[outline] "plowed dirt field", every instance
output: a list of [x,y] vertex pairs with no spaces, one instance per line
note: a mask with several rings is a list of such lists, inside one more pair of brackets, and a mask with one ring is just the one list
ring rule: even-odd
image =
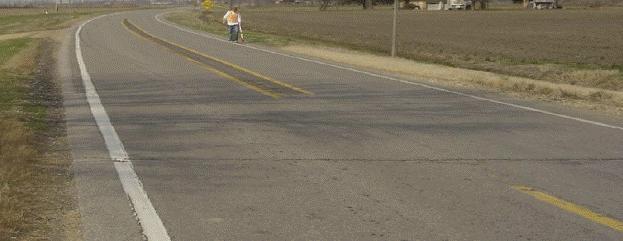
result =
[[[399,56],[465,68],[484,70],[562,83],[567,83],[613,90],[623,90],[623,8],[619,7],[558,10],[517,10],[461,11],[412,11],[402,10],[398,12],[398,23],[397,52]],[[241,12],[245,29],[258,32],[323,41],[379,53],[390,53],[393,10],[381,7],[371,11],[363,11],[359,9],[340,9],[320,12],[312,8],[270,8],[246,9],[242,8]]]

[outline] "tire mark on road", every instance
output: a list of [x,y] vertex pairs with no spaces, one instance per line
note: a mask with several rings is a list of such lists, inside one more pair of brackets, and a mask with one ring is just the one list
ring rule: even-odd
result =
[[149,41],[165,48],[176,54],[180,55],[205,68],[220,75],[249,88],[276,99],[282,98],[286,95],[304,94],[309,95],[313,94],[312,92],[293,86],[289,84],[260,74],[236,65],[182,46],[176,44],[166,40],[157,37],[136,26],[127,19],[122,20],[123,26],[131,32]]

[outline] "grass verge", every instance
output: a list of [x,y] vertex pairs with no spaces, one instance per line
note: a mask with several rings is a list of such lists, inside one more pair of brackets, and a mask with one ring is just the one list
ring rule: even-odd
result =
[[[10,51],[0,51],[0,240],[20,240],[63,239],[62,218],[75,207],[74,198],[68,194],[71,180],[70,170],[66,148],[58,143],[63,133],[61,111],[61,100],[58,89],[54,85],[50,74],[51,68],[51,43],[41,39],[13,39],[1,42],[2,48]],[[40,53],[33,58],[21,58],[21,55],[30,52]],[[21,59],[20,64],[15,64],[14,59]],[[14,62],[9,69],[5,63]]]
[[623,93],[614,91],[565,84],[545,82],[521,77],[509,76],[492,73],[428,64],[416,64],[412,61],[404,59],[387,57],[329,48],[313,48],[302,46],[290,46],[283,49],[292,52],[330,60],[337,62],[354,63],[359,66],[367,68],[373,68],[385,71],[402,74],[409,76],[421,76],[444,81],[443,83],[465,86],[464,84],[471,83],[505,92],[522,93],[541,98],[539,99],[560,101],[571,100],[584,100],[602,104],[613,107],[618,108],[620,113],[623,109]]
[[22,9],[16,8],[10,9],[3,9],[0,12],[0,34],[7,34],[29,32],[47,30],[55,30],[67,28],[77,21],[94,16],[99,15],[116,12],[143,9],[148,9],[145,7],[141,7],[137,5],[122,6],[124,7],[110,8],[82,7],[75,6],[73,7],[63,7],[57,12],[50,8],[38,7],[40,8],[28,8]]
[[[228,37],[227,29],[228,28],[221,23],[222,16],[221,12],[227,12],[226,8],[222,6],[217,6],[209,12],[201,11],[177,12],[171,13],[165,16],[167,20],[181,25],[200,30],[216,35],[224,37]],[[246,42],[252,42],[259,43],[275,47],[287,46],[294,43],[304,44],[312,44],[312,42],[302,41],[298,39],[283,37],[275,35],[246,30],[243,25],[244,38]]]

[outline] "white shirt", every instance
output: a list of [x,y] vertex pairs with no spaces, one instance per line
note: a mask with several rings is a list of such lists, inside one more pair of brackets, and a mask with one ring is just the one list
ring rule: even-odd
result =
[[[239,13],[234,13],[234,12],[230,10],[224,15],[223,19],[227,20],[227,24],[230,26],[239,24],[241,22],[241,18]],[[230,15],[234,15],[232,14],[237,14],[238,18],[233,20],[235,21],[231,21],[230,16]]]

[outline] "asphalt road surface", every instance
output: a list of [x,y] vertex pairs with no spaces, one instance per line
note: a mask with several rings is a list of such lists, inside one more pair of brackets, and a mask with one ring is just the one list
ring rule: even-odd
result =
[[[242,45],[173,25],[156,16],[170,10],[150,10],[109,15],[86,22],[65,40],[58,56],[59,76],[63,82],[67,121],[86,240],[140,240],[145,236],[152,240],[609,240],[623,240],[623,120],[565,108],[556,105],[516,99],[495,93],[431,86],[423,79],[399,79],[387,74],[290,55],[248,43]],[[147,193],[146,204],[132,196],[131,192]],[[142,184],[123,186],[135,174]]]

